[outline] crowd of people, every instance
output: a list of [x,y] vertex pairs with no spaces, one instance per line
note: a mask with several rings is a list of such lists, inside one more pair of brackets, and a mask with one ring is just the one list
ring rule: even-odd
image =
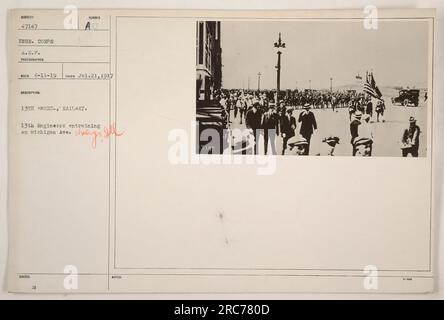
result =
[[[348,108],[350,132],[350,140],[353,156],[372,156],[373,142],[373,132],[369,122],[385,122],[384,116],[386,108],[384,99],[374,99],[367,95],[355,91],[333,92],[307,90],[288,95],[282,98],[276,106],[274,102],[277,98],[268,92],[236,90],[222,90],[217,94],[222,111],[223,125],[230,129],[232,123],[244,124],[249,131],[254,154],[259,154],[259,137],[263,137],[263,154],[302,155],[309,155],[312,136],[318,126],[315,115],[310,109],[330,109],[334,112],[338,108]],[[420,128],[416,125],[416,119],[412,117],[409,120],[410,124],[403,132],[401,136],[401,150],[402,156],[410,155],[414,157],[418,156]],[[337,136],[322,137],[323,151],[315,155],[334,155],[336,146],[342,140]],[[278,153],[276,140],[279,135],[282,139],[282,148]],[[236,145],[232,144],[233,150]]]

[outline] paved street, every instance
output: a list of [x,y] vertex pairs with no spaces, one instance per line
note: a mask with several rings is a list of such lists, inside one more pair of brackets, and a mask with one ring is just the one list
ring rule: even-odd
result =
[[[410,116],[414,116],[417,120],[417,124],[421,128],[419,156],[426,156],[427,122],[427,109],[423,104],[418,107],[407,107],[395,105],[393,106],[390,101],[386,101],[385,122],[376,122],[376,114],[374,117],[375,122],[371,123],[374,138],[373,151],[373,156],[401,156],[400,142],[403,131],[409,125],[408,121]],[[313,135],[311,140],[310,155],[315,155],[322,152],[322,139],[331,135],[340,137],[340,144],[336,146],[335,153],[336,156],[352,156],[352,147],[350,143],[350,125],[348,110],[347,108],[341,108],[334,112],[330,109],[312,109],[317,121],[318,128]],[[245,129],[245,122],[241,125],[238,118],[234,120],[234,113],[232,110],[231,115],[232,122],[230,128],[236,128]],[[277,151],[280,155],[282,148],[282,138],[277,138]],[[294,110],[293,115],[297,120],[301,110]],[[263,137],[261,136],[259,140],[260,151],[263,147]],[[299,132],[300,126],[299,122],[296,132]],[[258,152],[263,155],[263,151]]]

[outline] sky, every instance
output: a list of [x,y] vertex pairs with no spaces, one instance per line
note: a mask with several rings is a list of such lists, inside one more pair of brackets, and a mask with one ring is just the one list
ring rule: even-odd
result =
[[224,88],[247,88],[249,78],[250,88],[256,89],[258,85],[258,71],[261,75],[261,89],[276,89],[276,71],[277,55],[273,44],[277,41],[279,31],[286,46],[281,57],[281,89],[294,88],[304,89],[309,87],[309,79],[313,89],[330,88],[330,78],[333,77],[333,87],[356,84],[356,75],[365,76],[365,71],[373,71],[378,86],[426,87],[428,75],[428,22],[399,20],[395,21],[379,21],[378,30],[368,30],[363,27],[362,21],[316,21],[286,21],[282,22],[268,21],[221,21],[222,71]]

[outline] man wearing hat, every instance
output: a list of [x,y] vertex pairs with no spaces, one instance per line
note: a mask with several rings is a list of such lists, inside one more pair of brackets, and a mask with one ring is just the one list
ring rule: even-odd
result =
[[308,142],[307,141],[304,137],[300,136],[294,136],[287,140],[287,148],[285,151],[285,155],[298,155],[298,156],[302,155],[306,155],[306,151],[305,151],[308,146]]
[[248,110],[245,117],[245,121],[247,128],[251,129],[253,131],[253,135],[255,140],[254,151],[256,155],[258,150],[257,146],[258,134],[258,129],[260,129],[261,125],[262,117],[261,112],[258,110],[259,104],[258,102],[255,102],[250,110]]
[[317,125],[316,120],[314,114],[310,110],[310,104],[306,103],[304,106],[304,111],[301,112],[297,121],[301,123],[300,132],[301,136],[303,136],[307,141],[307,146],[305,151],[305,155],[309,155],[310,143],[311,137],[315,129],[316,130],[317,129]]
[[371,157],[371,154],[373,141],[371,138],[363,137],[356,137],[354,141],[353,141],[355,152],[354,156],[369,157]]
[[280,131],[283,141],[282,155],[284,155],[287,147],[288,140],[294,136],[295,136],[296,123],[296,119],[292,116],[293,110],[291,109],[287,109],[282,116],[280,126],[281,130]]
[[351,141],[352,146],[353,150],[352,155],[355,156],[356,152],[356,150],[354,142],[355,140],[358,136],[359,135],[358,130],[361,123],[362,112],[358,110],[355,113],[353,121],[350,123]]
[[403,157],[407,157],[409,153],[414,157],[418,157],[419,141],[420,132],[421,132],[419,127],[416,123],[416,119],[414,117],[410,117],[409,120],[409,127],[404,130],[402,138],[402,144],[401,148]]
[[271,144],[272,154],[276,156],[276,135],[279,135],[279,119],[276,111],[273,106],[269,106],[268,111],[263,114],[262,123],[262,127],[264,130],[264,150],[265,156],[268,152],[268,146],[269,140]]
[[384,112],[386,108],[384,101],[382,99],[378,101],[375,110],[376,112],[377,122],[379,122],[381,118],[382,122],[385,122],[384,117]]
[[356,112],[356,106],[357,102],[356,102],[355,98],[352,98],[348,103],[348,104],[349,119],[351,122],[353,114]]
[[373,104],[371,98],[369,97],[367,102],[366,105],[365,111],[367,115],[369,115],[371,119],[373,116]]

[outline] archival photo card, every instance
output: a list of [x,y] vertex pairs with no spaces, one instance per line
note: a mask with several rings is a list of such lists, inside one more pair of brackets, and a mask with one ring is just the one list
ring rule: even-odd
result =
[[286,11],[114,10],[11,9],[8,24],[9,84],[8,125],[8,212],[9,252],[8,287],[11,292],[44,293],[287,293],[302,292],[423,293],[433,291],[436,273],[434,199],[432,185],[434,148],[434,98],[440,86],[433,81],[435,11],[431,9],[379,10],[375,17],[360,10]]

